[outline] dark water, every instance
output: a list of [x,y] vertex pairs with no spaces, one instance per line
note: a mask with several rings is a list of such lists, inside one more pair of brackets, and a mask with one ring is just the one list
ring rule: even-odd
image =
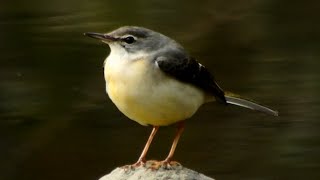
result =
[[[143,127],[129,120],[116,109],[104,92],[104,82],[102,72],[102,62],[109,52],[108,47],[83,36],[83,32],[91,31],[106,32],[123,25],[140,25],[156,30],[175,38],[214,73],[219,83],[223,88],[254,99],[280,111],[280,117],[273,117],[232,106],[224,107],[217,104],[204,105],[193,118],[187,121],[187,126],[174,157],[184,165],[220,180],[233,179],[257,179],[261,180],[282,179],[320,179],[320,95],[320,42],[319,3],[309,1],[301,2],[269,0],[255,1],[197,1],[193,2],[177,1],[105,1],[101,0],[85,1],[48,1],[32,0],[2,2],[0,8],[0,174],[0,180],[31,180],[96,179],[118,166],[135,162],[151,130],[151,127]],[[148,159],[163,159],[168,152],[174,132],[174,127],[165,127],[160,130],[149,153]]]

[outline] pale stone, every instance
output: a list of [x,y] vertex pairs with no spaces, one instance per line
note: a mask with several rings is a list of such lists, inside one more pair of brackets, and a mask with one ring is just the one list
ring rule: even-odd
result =
[[120,167],[115,169],[110,173],[106,175],[99,179],[100,180],[215,180],[200,173],[184,167],[183,166],[179,164],[175,164],[171,166],[161,166],[157,168],[154,168],[154,161],[148,161],[145,166],[141,166],[133,168],[127,167]]

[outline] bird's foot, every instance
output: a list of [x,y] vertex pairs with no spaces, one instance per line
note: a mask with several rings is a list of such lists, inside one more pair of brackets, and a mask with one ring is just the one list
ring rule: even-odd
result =
[[143,166],[144,167],[146,163],[146,160],[141,159],[140,158],[137,162],[131,165],[126,165],[121,167],[122,169],[129,170],[137,168],[141,166]]
[[168,160],[164,160],[162,161],[148,161],[148,163],[147,168],[153,170],[157,170],[161,168],[168,169],[170,169],[177,166],[181,166],[181,164],[179,162],[175,161]]

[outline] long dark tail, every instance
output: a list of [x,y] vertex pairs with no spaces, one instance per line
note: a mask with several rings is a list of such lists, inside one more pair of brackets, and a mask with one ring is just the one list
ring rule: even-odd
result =
[[243,107],[250,109],[259,111],[270,115],[277,116],[278,116],[278,112],[276,111],[259,104],[256,103],[250,100],[247,100],[240,97],[231,93],[227,93],[225,94],[226,102],[229,104],[231,104]]

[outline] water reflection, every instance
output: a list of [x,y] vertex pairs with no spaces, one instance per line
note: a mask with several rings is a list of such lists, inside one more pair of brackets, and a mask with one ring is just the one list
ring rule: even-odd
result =
[[[104,92],[104,81],[102,75],[102,62],[109,51],[107,47],[82,37],[82,32],[93,31],[104,32],[126,24],[142,25],[161,32],[175,38],[185,46],[191,53],[212,70],[223,88],[230,90],[264,103],[279,110],[281,116],[276,118],[233,107],[223,107],[213,104],[204,106],[187,124],[186,130],[177,149],[176,158],[188,167],[198,170],[217,179],[319,179],[319,113],[319,60],[319,26],[316,5],[311,3],[297,4],[290,1],[228,2],[209,1],[205,3],[152,1],[127,2],[126,6],[117,1],[90,1],[86,2],[60,1],[48,2],[34,0],[28,3],[18,2],[5,2],[0,8],[0,49],[1,53],[0,82],[0,179],[96,179],[117,166],[136,161],[150,130],[126,119],[110,102]],[[166,155],[174,132],[174,128],[161,128],[150,151],[149,158],[161,159]]]

